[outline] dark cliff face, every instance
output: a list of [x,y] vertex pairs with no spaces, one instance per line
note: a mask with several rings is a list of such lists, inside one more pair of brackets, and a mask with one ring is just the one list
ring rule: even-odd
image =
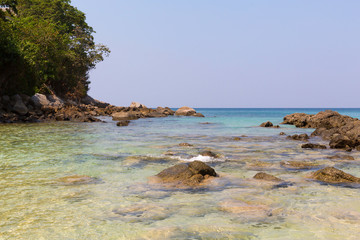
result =
[[327,110],[314,115],[302,113],[296,113],[285,116],[284,119],[283,124],[287,124],[294,125],[300,128],[315,128],[315,130],[310,136],[317,136],[321,137],[325,140],[330,140],[330,148],[351,149],[356,148],[360,146],[360,120],[348,116],[342,115],[335,111]]

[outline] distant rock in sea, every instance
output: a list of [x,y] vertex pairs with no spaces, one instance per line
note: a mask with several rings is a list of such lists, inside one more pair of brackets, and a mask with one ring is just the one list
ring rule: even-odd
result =
[[204,117],[204,115],[200,113],[198,113],[192,108],[184,106],[184,107],[179,108],[175,113],[176,116],[189,116],[200,117]]

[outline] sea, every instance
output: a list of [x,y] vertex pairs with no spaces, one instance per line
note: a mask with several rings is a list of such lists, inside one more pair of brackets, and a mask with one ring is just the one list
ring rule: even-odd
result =
[[[332,166],[351,174],[360,177],[360,152],[329,149],[321,150],[301,149],[303,142],[287,139],[286,135],[310,133],[315,129],[303,129],[281,124],[284,116],[297,112],[315,114],[326,109],[270,109],[200,108],[196,111],[204,114],[205,118],[171,116],[164,118],[150,118],[133,121],[126,127],[118,127],[110,117],[100,117],[105,122],[87,123],[61,122],[17,124],[0,124],[0,239],[191,239],[360,239],[360,190],[359,186],[331,185],[309,179],[311,173],[327,166]],[[204,161],[220,175],[199,188],[175,188],[152,182],[153,176],[165,169],[180,163],[187,163],[196,160]],[[281,184],[253,179],[258,172],[266,172],[284,180]],[[333,109],[342,114],[360,118],[360,109]],[[89,181],[75,183],[63,180],[70,176],[88,176]],[[206,149],[218,154],[218,158],[205,157],[198,154]],[[328,159],[335,155],[350,155],[356,160]],[[261,128],[260,123],[270,121],[281,128]],[[291,165],[291,161],[306,162],[308,167],[298,168]],[[320,138],[314,137],[309,142],[328,144]],[[190,147],[179,146],[180,143],[190,143]]]

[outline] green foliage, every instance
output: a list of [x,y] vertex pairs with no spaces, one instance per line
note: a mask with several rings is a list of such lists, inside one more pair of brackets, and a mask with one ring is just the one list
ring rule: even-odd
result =
[[[0,94],[15,91],[30,92],[41,91],[45,86],[61,96],[66,95],[77,98],[85,95],[88,90],[88,73],[99,62],[103,61],[103,57],[108,55],[110,51],[106,46],[95,44],[93,36],[94,31],[86,22],[85,14],[71,5],[69,0],[17,0],[19,1],[9,0],[0,2],[5,6],[11,7],[13,15],[0,18],[0,68],[6,68],[9,74],[0,71]],[[17,69],[21,66],[21,70]]]

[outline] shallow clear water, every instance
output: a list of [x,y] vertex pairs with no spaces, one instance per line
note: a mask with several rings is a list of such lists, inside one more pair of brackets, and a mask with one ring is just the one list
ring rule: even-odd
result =
[[[313,129],[297,129],[292,126],[282,125],[278,130],[257,127],[260,123],[269,120],[278,125],[285,115],[295,112],[316,113],[322,109],[199,109],[207,118],[173,117],[132,121],[128,127],[117,127],[110,118],[104,118],[107,123],[53,123],[0,125],[0,239],[346,239],[357,239],[360,232],[360,188],[326,185],[306,179],[307,174],[325,166],[333,166],[360,177],[360,153],[356,151],[350,153],[333,150],[305,150],[300,148],[302,142],[287,140],[285,136],[278,136],[281,131],[291,134],[296,133],[311,133]],[[199,150],[210,149],[220,154],[220,159],[204,158],[221,176],[200,189],[171,189],[152,183],[148,179],[167,167],[197,158]],[[251,179],[258,171],[265,171],[287,181],[288,185],[280,186]],[[303,170],[284,168],[279,162],[291,160],[306,161],[316,164],[313,169]],[[97,180],[88,184],[65,184],[60,178],[73,175],[88,175]],[[326,157],[337,154],[352,155],[356,161],[331,160]],[[360,118],[360,109],[337,109],[341,113]],[[191,143],[194,147],[178,147],[181,142]],[[166,151],[172,151],[176,156],[165,156]],[[231,137],[242,136],[240,141],[234,141]],[[324,143],[319,138],[310,141]]]

